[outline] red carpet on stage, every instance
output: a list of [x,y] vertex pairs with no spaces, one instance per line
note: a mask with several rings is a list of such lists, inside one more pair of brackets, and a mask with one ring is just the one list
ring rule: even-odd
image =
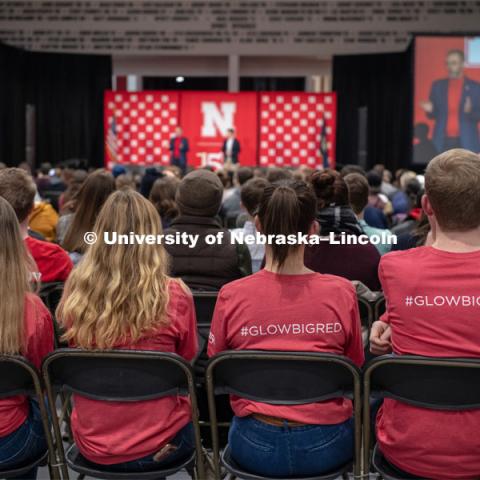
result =
[[245,92],[239,93],[217,92],[196,92],[154,91],[132,92],[106,91],[104,104],[105,158],[107,168],[117,163],[144,166],[170,164],[169,142],[177,125],[182,126],[184,135],[190,142],[189,165],[221,167],[223,163],[221,147],[228,128],[235,128],[237,137],[241,145],[240,164],[245,165],[276,166],[292,166],[307,165],[311,167],[326,165],[333,167],[335,163],[336,99],[335,93],[322,94],[293,92]]

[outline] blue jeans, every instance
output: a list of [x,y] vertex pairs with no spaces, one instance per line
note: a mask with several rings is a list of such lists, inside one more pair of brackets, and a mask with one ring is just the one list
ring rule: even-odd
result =
[[312,425],[293,427],[284,426],[280,427],[264,423],[251,417],[234,417],[229,432],[229,443],[232,457],[242,468],[253,473],[266,476],[305,476],[326,473],[342,466],[353,458],[354,446],[354,437],[353,418],[340,424],[328,425]]
[[[41,418],[40,411],[37,401],[30,399],[30,407],[29,416],[21,426],[13,432],[6,436],[0,438],[0,469],[14,469],[34,460],[42,455],[48,448]],[[24,480],[36,479],[37,471],[37,467],[20,476],[15,478]]]
[[195,448],[194,431],[192,422],[190,422],[178,432],[174,438],[167,443],[176,446],[175,450],[159,461],[154,460],[154,453],[142,458],[126,462],[110,465],[105,465],[93,464],[97,469],[102,470],[120,472],[143,472],[168,468],[174,464],[179,463],[187,458],[192,453]]

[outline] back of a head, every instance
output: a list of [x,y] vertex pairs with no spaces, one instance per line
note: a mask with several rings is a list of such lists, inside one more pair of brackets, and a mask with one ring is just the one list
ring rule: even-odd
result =
[[175,201],[176,194],[180,181],[177,177],[170,176],[166,176],[156,180],[152,187],[150,194],[149,199],[155,207],[162,218],[165,216],[169,218],[175,217],[178,213],[178,208]]
[[115,181],[112,175],[104,170],[97,170],[87,176],[80,189],[76,197],[75,216],[66,234],[63,244],[64,248],[69,251],[74,251],[83,252],[85,248],[83,237],[86,231],[91,231],[98,215],[106,200],[115,189]]
[[187,174],[181,181],[178,187],[176,195],[176,202],[182,215],[209,217],[216,216],[220,208],[223,194],[223,186],[219,176],[210,171],[203,169],[198,169]]
[[32,178],[25,170],[18,168],[7,168],[0,171],[0,196],[7,200],[13,208],[20,223],[24,222],[33,208],[36,191],[36,187]]
[[344,180],[348,188],[349,202],[355,214],[360,214],[364,210],[368,203],[369,185],[367,180],[365,176],[357,173],[352,173],[344,177]]
[[272,167],[268,169],[267,173],[267,177],[266,177],[269,183],[275,183],[277,182],[293,180],[293,175],[291,171],[285,168],[273,167]]
[[366,178],[368,182],[370,190],[370,193],[375,194],[376,194],[380,193],[381,189],[382,181],[382,176],[377,172],[373,170],[371,170],[366,174]]
[[[85,348],[93,347],[94,342],[99,348],[111,348],[118,342],[128,338],[134,342],[147,332],[166,319],[165,314],[168,301],[168,257],[162,245],[137,242],[120,241],[123,238],[128,239],[131,232],[140,235],[152,235],[156,237],[162,233],[160,218],[153,205],[140,194],[132,189],[125,189],[114,192],[105,202],[92,229],[97,235],[98,239],[96,243],[89,246],[83,259],[67,280],[66,290],[71,292],[57,310],[60,320],[68,327],[65,339]],[[105,233],[109,240],[107,245]],[[115,241],[114,232],[117,236]]]
[[437,156],[428,165],[425,174],[425,191],[433,210],[438,224],[443,231],[466,231],[474,229],[480,226],[480,157],[473,152],[463,149],[452,149]]
[[20,233],[19,224],[15,212],[9,202],[5,199],[0,197],[0,296],[1,300],[0,305],[0,354],[25,354],[23,331],[25,295],[29,288],[29,278],[34,267],[33,262],[28,254]]
[[241,186],[244,184],[254,176],[253,169],[249,167],[240,167],[237,171],[236,175],[239,185]]
[[361,167],[358,165],[352,164],[348,164],[344,166],[343,166],[340,171],[341,176],[344,177],[352,173],[358,173],[364,175],[365,175],[365,170]]
[[[294,181],[277,185],[268,185],[265,189],[258,210],[258,216],[262,232],[267,235],[281,235],[286,236],[290,235],[307,234],[316,216],[316,199],[311,187],[304,182],[298,181]],[[273,262],[280,267],[284,264],[290,253],[300,247],[297,245],[285,245],[274,243],[271,246],[273,258]]]
[[267,180],[263,178],[257,177],[249,180],[242,186],[240,194],[242,203],[249,215],[253,217],[256,213],[261,200],[265,189],[269,184]]
[[328,169],[314,173],[311,178],[311,183],[318,201],[318,209],[320,210],[329,206],[341,206],[349,204],[348,191],[347,185],[339,173],[331,169]]

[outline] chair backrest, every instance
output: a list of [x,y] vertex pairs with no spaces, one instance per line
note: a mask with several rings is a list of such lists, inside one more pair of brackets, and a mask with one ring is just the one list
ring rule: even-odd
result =
[[149,400],[172,395],[188,395],[193,387],[193,377],[190,365],[183,359],[175,354],[149,351],[89,351],[73,349],[60,349],[48,356],[43,362],[43,371],[47,386],[51,385],[56,392],[62,390],[79,394],[89,398],[107,401],[120,401],[124,402]]
[[359,296],[357,296],[358,305],[359,309],[359,313],[362,326],[367,327],[369,330],[371,325],[373,316],[373,309],[371,304],[365,299]]
[[386,355],[372,360],[367,366],[364,377],[365,393],[371,396],[391,398],[413,405],[431,409],[446,410],[459,410],[480,408],[480,359],[455,359],[414,356],[404,356]]
[[197,321],[198,326],[210,327],[212,319],[218,294],[218,292],[212,291],[194,291],[193,294]]
[[215,394],[233,394],[244,398],[269,404],[286,405],[306,404],[341,397],[353,397],[355,382],[360,380],[360,373],[357,367],[347,358],[330,354],[298,352],[260,351],[230,351],[222,353],[210,360],[207,370],[207,382],[211,382]]
[[343,397],[354,398],[355,442],[355,457],[354,476],[360,475],[361,421],[361,372],[348,358],[326,353],[267,351],[251,351],[229,351],[221,353],[210,360],[207,369],[206,378],[212,437],[213,452],[217,478],[221,478],[218,466],[219,458],[219,443],[215,399],[215,395],[232,394],[255,401],[276,405],[299,405]]
[[64,284],[63,282],[49,282],[47,283],[42,283],[40,288],[39,295],[42,300],[53,315],[55,314],[55,311],[60,301],[62,294],[63,294]]
[[386,300],[384,296],[382,295],[383,296],[379,297],[375,303],[374,312],[374,321],[379,320],[380,316],[384,314],[386,310]]
[[19,356],[0,355],[0,398],[4,398],[16,395],[33,395],[41,392],[41,380],[37,369],[23,357]]

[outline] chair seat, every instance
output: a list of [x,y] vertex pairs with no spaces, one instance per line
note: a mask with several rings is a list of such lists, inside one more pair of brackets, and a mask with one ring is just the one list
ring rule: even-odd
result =
[[140,480],[154,480],[170,476],[183,469],[193,466],[195,462],[195,451],[188,458],[177,464],[172,464],[166,469],[162,469],[140,472],[124,472],[108,471],[108,466],[102,466],[102,469],[96,469],[94,464],[85,459],[79,451],[76,445],[72,444],[68,449],[66,453],[66,460],[69,467],[76,472],[95,478],[106,479],[120,479],[131,480],[134,478]]
[[290,477],[267,477],[263,476],[243,470],[234,460],[231,455],[231,451],[228,444],[221,455],[221,462],[228,472],[241,479],[248,480],[323,480],[333,480],[352,470],[352,464],[351,462],[334,471],[319,475],[298,477],[300,476]]
[[20,477],[27,472],[32,469],[39,466],[48,464],[48,450],[36,459],[27,464],[17,467],[13,469],[4,470],[0,469],[0,478],[11,478]]
[[427,480],[429,479],[422,478],[403,472],[397,467],[394,466],[385,458],[377,444],[375,444],[372,457],[372,465],[376,472],[380,473],[384,480],[407,480],[411,479],[420,480]]

